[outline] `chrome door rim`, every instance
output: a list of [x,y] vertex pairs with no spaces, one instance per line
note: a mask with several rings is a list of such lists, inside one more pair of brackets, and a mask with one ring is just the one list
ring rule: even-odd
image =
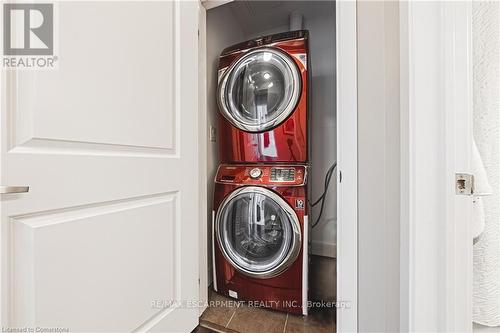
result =
[[[224,257],[236,270],[245,275],[257,278],[269,278],[277,276],[283,272],[294,263],[298,256],[300,251],[302,242],[301,237],[300,223],[297,215],[290,205],[281,197],[271,190],[257,186],[245,186],[231,192],[223,201],[217,211],[215,226],[215,232],[219,247]],[[223,241],[228,241],[221,238],[221,215],[227,205],[237,196],[246,193],[259,193],[271,199],[281,207],[289,218],[292,231],[292,242],[287,254],[284,259],[275,266],[269,270],[260,272],[252,271],[240,266],[231,256],[224,245]]]
[[[289,117],[294,110],[299,100],[302,87],[302,83],[299,69],[293,59],[286,53],[276,48],[266,47],[261,47],[248,52],[242,56],[227,69],[224,72],[218,86],[217,101],[222,114],[232,125],[244,131],[257,133],[269,130],[277,126]],[[225,96],[228,80],[234,70],[249,57],[259,52],[269,52],[279,57],[287,66],[291,74],[293,90],[292,95],[286,106],[278,116],[268,122],[261,124],[256,124],[246,123],[236,118],[230,111]]]

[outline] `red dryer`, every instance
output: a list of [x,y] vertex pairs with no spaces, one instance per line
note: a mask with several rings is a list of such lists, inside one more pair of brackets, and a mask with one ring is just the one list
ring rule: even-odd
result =
[[237,44],[225,49],[219,57],[217,99],[220,111],[219,131],[220,153],[221,162],[229,163],[282,162],[287,163],[291,162],[306,163],[308,159],[308,43],[308,31],[301,30],[267,36]]
[[212,243],[214,290],[235,299],[251,302],[257,305],[297,314],[307,315],[308,289],[308,237],[309,231],[307,215],[307,167],[303,165],[232,165],[224,164],[219,167],[216,177],[213,212]]

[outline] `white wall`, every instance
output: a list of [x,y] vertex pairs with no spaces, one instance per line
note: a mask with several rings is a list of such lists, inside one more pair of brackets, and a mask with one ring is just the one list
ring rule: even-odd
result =
[[[208,102],[207,109],[208,126],[207,133],[210,134],[210,126],[217,128],[217,122],[218,106],[214,97],[216,93],[217,85],[217,76],[218,58],[221,51],[226,47],[245,40],[244,34],[239,25],[232,12],[228,6],[221,6],[216,9],[207,11],[206,21],[207,25],[206,34],[207,74],[207,98]],[[209,238],[208,245],[209,286],[212,281],[212,267],[211,244],[212,202],[214,186],[214,179],[219,161],[218,156],[218,142],[212,142],[207,138],[208,143],[207,152],[207,170],[208,174],[207,183],[207,195],[209,203],[207,208],[208,234]]]
[[358,230],[358,332],[399,332],[399,267],[400,170],[399,65],[399,14],[397,2],[373,2],[363,1],[357,3],[358,89]]

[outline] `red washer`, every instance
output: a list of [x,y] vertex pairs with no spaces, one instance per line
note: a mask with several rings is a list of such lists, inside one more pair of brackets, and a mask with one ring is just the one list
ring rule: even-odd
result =
[[213,213],[212,246],[215,291],[230,297],[249,302],[251,306],[269,307],[278,310],[298,314],[307,315],[308,287],[308,260],[309,236],[307,197],[307,167],[303,165],[234,165],[222,164],[216,175]]
[[307,163],[308,157],[308,32],[302,30],[267,36],[238,44],[225,49],[219,58],[217,99],[219,107],[219,137],[221,162],[227,163],[236,162],[292,162]]

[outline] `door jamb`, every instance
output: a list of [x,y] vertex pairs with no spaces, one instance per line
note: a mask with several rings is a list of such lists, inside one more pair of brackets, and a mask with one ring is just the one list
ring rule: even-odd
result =
[[337,183],[337,288],[337,319],[336,324],[338,332],[358,332],[358,218],[357,213],[358,209],[357,196],[358,187],[357,164],[357,70],[357,55],[356,2],[336,1],[336,17],[337,95],[337,160],[338,164]]
[[199,315],[200,317],[208,306],[208,273],[208,247],[207,208],[208,203],[207,186],[207,167],[208,163],[207,154],[207,143],[208,139],[207,126],[207,102],[208,104],[206,89],[207,84],[206,69],[206,9],[203,3],[199,1],[198,6],[198,48],[199,52],[198,61],[199,76],[198,81],[199,104],[198,127],[199,131],[198,140],[199,168],[199,198],[200,202],[198,204],[200,208],[199,225],[199,295],[199,300],[200,308]]

